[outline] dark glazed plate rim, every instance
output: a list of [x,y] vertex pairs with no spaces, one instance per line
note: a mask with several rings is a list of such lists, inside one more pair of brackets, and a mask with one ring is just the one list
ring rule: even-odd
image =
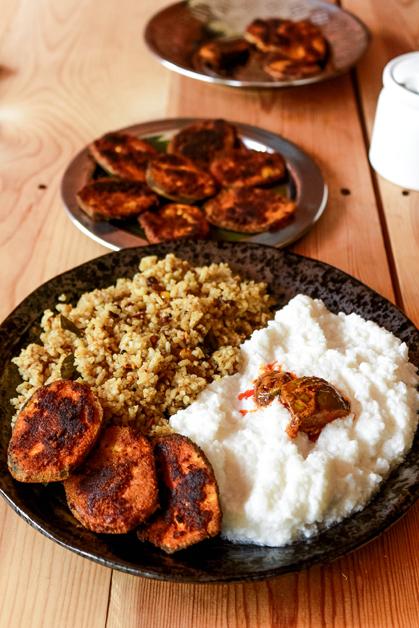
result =
[[[286,161],[289,180],[286,185],[289,191],[295,191],[293,197],[298,207],[293,220],[279,229],[255,234],[236,234],[222,230],[215,229],[211,238],[219,240],[239,238],[241,242],[248,242],[285,247],[301,237],[318,221],[326,207],[328,196],[328,189],[319,168],[312,158],[297,145],[277,134],[262,128],[228,119],[228,122],[236,126],[245,143],[281,153]],[[87,146],[72,159],[64,173],[61,183],[61,194],[64,205],[70,219],[80,231],[95,241],[113,250],[119,250],[123,248],[150,245],[146,240],[124,228],[122,223],[93,220],[79,208],[76,197],[77,193],[91,178],[94,166]],[[191,124],[209,119],[196,117],[176,117],[149,121],[122,128],[116,131],[132,133],[144,138],[177,131]]]
[[255,244],[199,241],[179,241],[165,244],[134,248],[106,254],[51,279],[30,294],[7,318],[0,327],[0,409],[2,413],[0,424],[0,492],[9,504],[27,523],[58,544],[102,565],[135,575],[168,581],[204,583],[259,580],[302,569],[317,563],[328,563],[372,540],[394,523],[413,505],[419,494],[419,436],[417,431],[413,446],[403,462],[383,483],[380,490],[364,509],[309,540],[297,542],[283,548],[270,548],[247,545],[235,545],[220,539],[213,539],[169,557],[148,545],[139,543],[133,535],[121,535],[120,539],[106,535],[97,535],[76,527],[66,511],[63,517],[61,487],[40,487],[16,483],[7,471],[5,456],[10,430],[11,409],[7,411],[6,403],[10,397],[4,383],[6,361],[17,352],[20,343],[26,344],[25,335],[45,308],[53,303],[61,292],[73,290],[73,297],[88,289],[108,285],[118,276],[132,276],[141,257],[152,254],[162,256],[171,251],[198,264],[225,260],[244,276],[256,279],[265,279],[281,306],[300,291],[322,299],[332,311],[355,311],[381,324],[407,342],[411,362],[419,366],[419,335],[414,325],[398,308],[356,279],[330,265],[286,251]]

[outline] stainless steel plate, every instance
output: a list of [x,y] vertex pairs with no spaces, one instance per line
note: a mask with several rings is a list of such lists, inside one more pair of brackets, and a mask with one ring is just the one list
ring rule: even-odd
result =
[[[327,187],[318,167],[311,158],[294,144],[271,132],[245,124],[233,122],[247,147],[258,150],[280,152],[285,158],[289,174],[288,180],[280,191],[296,201],[297,208],[294,220],[280,230],[250,236],[215,228],[211,230],[211,238],[216,240],[237,241],[245,241],[282,247],[287,245],[299,238],[310,229],[322,214],[327,202]],[[61,187],[62,196],[65,206],[72,221],[81,231],[97,242],[113,250],[148,244],[135,221],[95,222],[77,206],[76,194],[93,176],[95,165],[86,147],[71,162],[64,174]],[[177,118],[153,121],[121,129],[145,138],[151,138],[166,141],[182,128],[199,120],[190,118]]]
[[[363,54],[368,46],[369,32],[365,25],[352,14],[332,4],[315,0],[213,0],[209,3],[192,0],[174,4],[158,12],[147,24],[144,34],[145,40],[150,49],[167,68],[195,79],[234,87],[257,88],[275,88],[304,85],[317,82],[334,77],[345,72],[355,64]],[[242,35],[247,26],[254,18],[278,17],[296,20],[308,19],[319,27],[329,42],[330,52],[329,59],[323,71],[315,76],[285,81],[278,81],[268,76],[258,65],[251,62],[243,66],[238,67],[229,74],[218,75],[197,62],[195,54],[201,44],[212,39]]]

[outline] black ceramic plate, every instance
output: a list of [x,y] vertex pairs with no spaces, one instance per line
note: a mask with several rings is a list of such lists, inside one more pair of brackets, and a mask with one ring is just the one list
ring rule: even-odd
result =
[[280,307],[299,292],[322,299],[332,312],[355,312],[382,325],[408,344],[410,360],[419,366],[419,337],[414,325],[392,304],[353,278],[326,264],[270,247],[245,243],[179,241],[145,248],[127,249],[97,258],[51,280],[29,295],[0,326],[0,490],[12,508],[29,523],[48,537],[81,555],[104,565],[137,575],[166,580],[189,582],[212,582],[265,579],[321,562],[329,562],[371,540],[402,516],[413,503],[418,494],[419,447],[417,434],[412,449],[403,462],[383,484],[380,491],[365,509],[309,540],[278,548],[233,544],[217,538],[168,556],[147,544],[140,543],[134,535],[96,535],[78,526],[66,507],[61,485],[46,486],[16,483],[9,474],[6,465],[6,455],[12,411],[8,401],[14,394],[16,374],[10,367],[10,358],[18,353],[20,348],[35,339],[43,309],[53,307],[61,293],[66,292],[73,303],[82,292],[112,284],[117,277],[135,275],[140,257],[151,254],[162,256],[171,251],[197,264],[225,261],[243,276],[267,282]]
[[[294,218],[281,228],[276,230],[252,235],[239,233],[210,226],[209,239],[232,241],[246,241],[283,247],[303,236],[315,223],[320,217],[326,206],[328,191],[320,170],[311,157],[294,144],[272,132],[246,124],[229,121],[237,127],[240,136],[247,147],[255,150],[281,153],[285,159],[288,173],[287,180],[276,187],[277,191],[296,202],[297,207]],[[64,204],[71,220],[77,228],[97,242],[113,250],[124,248],[149,245],[136,220],[95,221],[79,208],[76,197],[79,190],[89,181],[96,176],[97,168],[89,154],[88,147],[77,154],[64,173],[61,185],[61,191]],[[203,119],[197,118],[176,118],[170,119],[156,120],[127,127],[118,131],[128,132],[151,141],[158,150],[166,150],[168,142],[180,129]]]

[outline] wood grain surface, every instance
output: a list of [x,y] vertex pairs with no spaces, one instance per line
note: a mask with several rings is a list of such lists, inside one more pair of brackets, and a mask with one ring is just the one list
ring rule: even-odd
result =
[[[147,20],[165,2],[148,0],[104,0],[99,4],[94,0],[5,0],[0,5],[3,13],[0,22],[0,281],[2,292],[0,319],[4,318],[19,301],[46,279],[106,251],[73,228],[62,207],[59,190],[62,173],[72,156],[93,138],[111,129],[166,116],[222,116],[260,126],[287,136],[311,154],[322,169],[331,193],[327,210],[313,230],[293,247],[296,251],[330,263],[349,272],[403,308],[414,321],[419,323],[419,193],[404,191],[380,178],[369,167],[367,154],[383,66],[390,58],[419,47],[419,3],[405,0],[343,0],[342,5],[365,21],[373,35],[371,46],[355,72],[320,85],[291,90],[258,92],[228,90],[180,77],[162,68],[145,49],[141,32]],[[79,557],[40,536],[0,502],[0,627],[130,627],[307,626],[418,627],[419,563],[417,550],[418,508],[413,508],[401,521],[372,543],[334,563],[260,583],[225,585],[183,585],[151,581],[111,571]]]

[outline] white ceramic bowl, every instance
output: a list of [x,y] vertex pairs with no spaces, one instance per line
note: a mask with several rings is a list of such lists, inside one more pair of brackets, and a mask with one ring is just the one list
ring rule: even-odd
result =
[[369,155],[370,162],[375,170],[386,179],[402,187],[414,190],[419,190],[419,52],[412,52],[395,58],[386,65],[383,74],[383,87],[378,100]]

